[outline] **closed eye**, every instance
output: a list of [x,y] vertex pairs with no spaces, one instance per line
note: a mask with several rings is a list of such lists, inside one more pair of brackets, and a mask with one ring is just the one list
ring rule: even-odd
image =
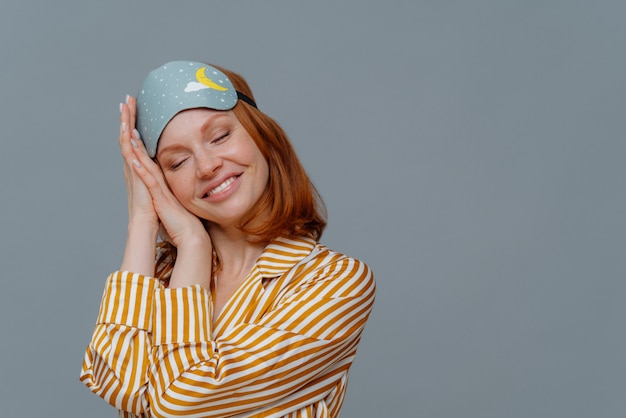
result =
[[181,167],[183,163],[188,159],[186,158],[185,158],[170,164],[170,170],[175,170]]
[[211,143],[215,144],[219,144],[221,142],[225,141],[230,134],[230,132],[226,132],[226,133],[211,141]]

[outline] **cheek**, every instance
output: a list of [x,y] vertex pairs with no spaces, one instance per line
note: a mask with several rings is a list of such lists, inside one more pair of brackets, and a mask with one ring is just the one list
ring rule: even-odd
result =
[[169,189],[176,198],[184,205],[185,200],[189,199],[193,195],[193,191],[191,182],[184,180],[184,176],[182,176],[178,173],[165,176],[166,183]]

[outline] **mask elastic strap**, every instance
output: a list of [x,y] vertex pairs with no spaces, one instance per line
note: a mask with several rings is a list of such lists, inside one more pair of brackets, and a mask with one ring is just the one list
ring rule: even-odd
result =
[[239,99],[247,103],[255,108],[258,108],[256,104],[251,98],[244,94],[238,91],[236,91],[238,98]]

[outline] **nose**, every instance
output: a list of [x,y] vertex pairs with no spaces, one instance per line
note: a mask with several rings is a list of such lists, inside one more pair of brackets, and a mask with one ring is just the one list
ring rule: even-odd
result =
[[196,169],[198,178],[214,177],[223,163],[223,160],[217,155],[209,151],[204,150],[196,156]]

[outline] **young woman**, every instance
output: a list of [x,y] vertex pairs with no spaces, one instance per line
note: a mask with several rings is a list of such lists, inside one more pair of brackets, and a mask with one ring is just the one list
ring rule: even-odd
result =
[[80,381],[119,410],[120,416],[267,417],[338,417],[346,391],[347,377],[363,330],[374,301],[375,287],[372,273],[363,262],[330,250],[317,242],[326,224],[321,202],[281,127],[258,109],[245,79],[225,69],[197,62],[174,61],[157,68],[148,75],[136,100],[130,96],[121,106],[120,146],[125,163],[124,171],[128,193],[129,225],[122,266],[107,279],[95,330],[84,359]]

